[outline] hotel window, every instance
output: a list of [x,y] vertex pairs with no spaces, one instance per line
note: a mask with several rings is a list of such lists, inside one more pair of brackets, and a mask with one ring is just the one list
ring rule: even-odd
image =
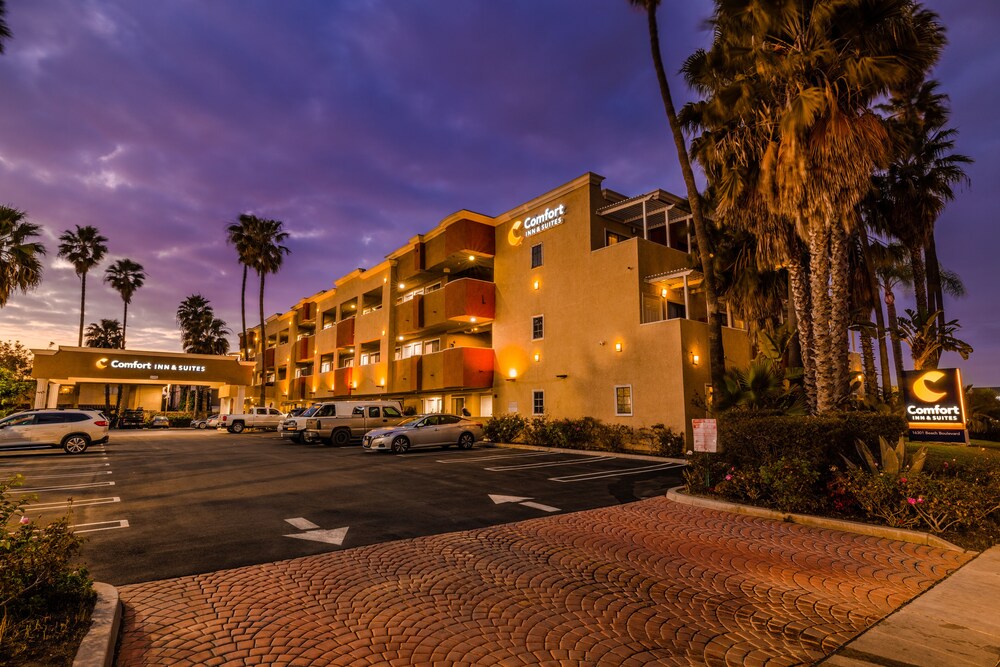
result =
[[331,370],[332,362],[331,360],[322,360],[320,363],[320,373],[326,373]]
[[614,387],[615,391],[616,411],[616,416],[632,416],[633,412],[632,397],[632,389],[631,385],[619,385]]
[[370,352],[366,353],[362,353],[360,359],[360,366],[369,365],[378,363],[380,360],[380,352]]
[[531,268],[535,268],[539,267],[543,265],[543,257],[542,244],[541,243],[531,246]]
[[532,392],[532,415],[544,415],[545,411],[544,398],[544,391],[538,390]]
[[627,239],[627,237],[617,233],[607,230],[606,231],[606,246],[614,245]]
[[424,345],[424,354],[430,354],[435,353],[440,351],[440,339],[434,339],[436,340],[427,341]]
[[539,340],[544,338],[544,317],[540,315],[532,317],[532,340]]
[[433,284],[426,287],[424,291],[426,293],[430,293],[438,290],[442,287],[441,281]]

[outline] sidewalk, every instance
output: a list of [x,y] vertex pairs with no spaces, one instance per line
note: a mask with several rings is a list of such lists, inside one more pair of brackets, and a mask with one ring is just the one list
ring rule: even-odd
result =
[[[756,667],[815,663],[943,579],[973,557],[963,552],[740,515],[656,498],[631,504],[461,532],[369,546],[281,562],[123,587],[120,592],[126,607],[118,667],[137,665],[649,665],[729,664]],[[990,605],[998,599],[995,589],[976,594]],[[981,606],[974,614],[993,613]],[[948,604],[966,605],[964,597]]]

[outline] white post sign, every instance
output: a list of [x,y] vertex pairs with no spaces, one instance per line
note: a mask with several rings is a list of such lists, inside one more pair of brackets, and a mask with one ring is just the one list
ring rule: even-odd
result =
[[695,452],[718,453],[717,430],[717,423],[715,419],[692,419],[693,441],[693,448]]

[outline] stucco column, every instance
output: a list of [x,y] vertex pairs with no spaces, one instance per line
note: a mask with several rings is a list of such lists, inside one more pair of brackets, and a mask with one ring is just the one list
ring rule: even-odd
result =
[[246,386],[240,385],[237,389],[235,403],[231,409],[238,414],[245,412],[245,396]]
[[58,383],[48,382],[48,396],[45,408],[56,408],[57,406],[59,391],[61,385]]
[[683,290],[685,310],[685,319],[691,319],[690,316],[689,293],[688,276],[685,274],[683,277]]
[[36,378],[36,387],[33,407],[36,409],[40,409],[46,407],[47,394],[48,390],[48,380],[44,378]]

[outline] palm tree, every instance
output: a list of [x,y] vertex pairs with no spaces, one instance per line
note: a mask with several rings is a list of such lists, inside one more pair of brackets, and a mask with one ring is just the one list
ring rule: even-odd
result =
[[12,34],[6,22],[5,15],[6,17],[6,11],[5,0],[0,0],[0,54],[4,54],[5,42],[11,38]]
[[968,359],[973,350],[971,346],[953,335],[960,327],[956,319],[946,322],[944,327],[937,328],[938,313],[923,313],[906,308],[906,316],[898,319],[898,335],[910,348],[914,366],[917,371],[936,367],[937,360],[943,351],[953,351],[959,353],[964,360]]
[[246,287],[249,267],[254,263],[256,247],[251,242],[255,227],[261,221],[255,216],[247,214],[241,214],[237,222],[227,226],[227,242],[234,246],[237,252],[242,269],[241,298],[241,354],[244,359],[248,358],[249,343],[247,339],[246,312]]
[[[182,346],[185,352],[191,354],[208,354],[223,355],[229,352],[229,342],[227,336],[230,332],[224,321],[216,317],[209,301],[199,294],[193,294],[181,302],[176,313],[177,320],[181,328]],[[197,385],[194,412],[197,418],[201,407],[202,398],[201,387]]]
[[816,412],[832,411],[845,397],[848,386],[848,302],[840,296],[848,293],[848,237],[855,220],[854,207],[869,190],[871,174],[889,161],[891,145],[883,120],[871,108],[878,98],[920,80],[936,60],[944,43],[943,31],[934,14],[920,8],[913,0],[836,0],[761,3],[748,0],[717,0],[712,22],[715,28],[712,50],[696,52],[684,65],[690,80],[708,97],[699,108],[720,163],[728,170],[722,192],[731,194],[731,206],[742,206],[744,198],[762,198],[772,215],[792,225],[807,247]]
[[[118,321],[113,319],[101,319],[99,323],[92,323],[86,328],[85,338],[86,346],[94,348],[117,349],[123,347],[124,335],[123,329]],[[105,415],[111,415],[110,398],[110,383],[105,383],[104,387],[105,405]],[[115,415],[119,414],[123,385],[119,383],[116,404]]]
[[260,405],[265,405],[266,399],[267,358],[263,351],[265,342],[264,307],[265,275],[276,273],[281,267],[284,255],[289,254],[289,249],[281,244],[288,238],[289,234],[283,230],[283,222],[269,219],[260,219],[250,216],[256,221],[250,226],[251,236],[248,242],[251,249],[249,255],[252,259],[250,266],[256,271],[259,277],[259,313],[261,345],[262,352],[261,357],[262,380],[260,387]]
[[84,226],[76,225],[76,232],[68,230],[61,235],[58,256],[64,258],[72,264],[76,273],[81,278],[81,295],[80,324],[78,346],[83,346],[86,287],[86,276],[89,270],[100,263],[107,251],[107,240],[94,226]]
[[25,212],[10,207],[0,206],[0,308],[4,307],[14,291],[26,292],[38,286],[41,280],[42,267],[40,256],[45,254],[46,250],[42,244],[31,239],[38,236],[40,227],[27,221]]
[[115,262],[106,270],[104,279],[122,298],[124,305],[122,325],[122,347],[125,347],[128,307],[134,294],[144,283],[146,277],[142,265],[128,259],[120,259]]
[[721,323],[717,317],[718,307],[717,279],[712,259],[713,249],[702,208],[702,202],[695,179],[682,130],[673,102],[662,59],[658,36],[657,11],[661,0],[627,0],[631,5],[646,12],[652,57],[666,116],[670,128],[687,193],[701,266],[704,276],[703,287],[705,295],[708,326],[709,367],[714,392],[721,392],[725,383],[725,367]]

